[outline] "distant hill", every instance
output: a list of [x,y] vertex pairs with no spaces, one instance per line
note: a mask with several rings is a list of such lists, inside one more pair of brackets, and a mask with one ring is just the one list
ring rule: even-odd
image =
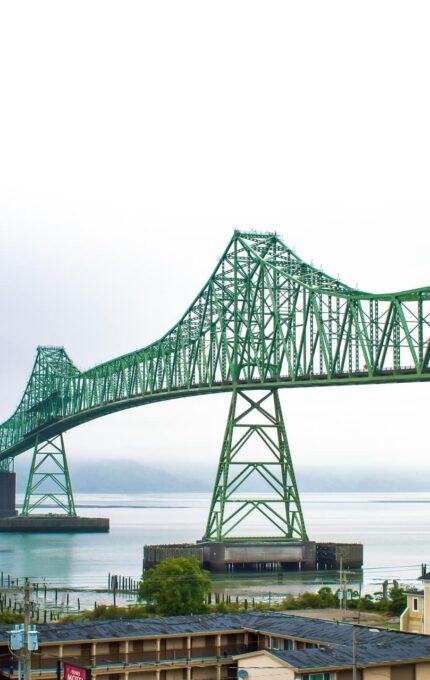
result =
[[[177,473],[170,473],[164,470],[147,466],[135,461],[125,460],[117,461],[105,460],[94,462],[69,462],[71,478],[74,491],[78,493],[139,493],[162,492],[204,492],[210,490],[210,483]],[[17,488],[18,492],[24,492],[28,471],[28,465],[20,465],[18,460],[16,466],[17,476]]]
[[405,469],[397,468],[366,466],[352,466],[340,465],[336,466],[330,465],[326,467],[297,466],[296,475],[300,491],[307,492],[392,492],[425,491],[430,492],[430,473],[424,468],[408,467],[405,461]]
[[[129,460],[103,460],[87,462],[74,461],[72,456],[69,462],[74,492],[104,493],[200,492],[211,492],[216,470],[215,465],[191,463],[183,469],[178,463],[170,465],[167,470],[146,465],[137,461]],[[425,469],[407,468],[403,469],[370,468],[354,466],[349,467],[328,465],[326,467],[316,466],[296,466],[296,475],[300,492],[357,492],[376,491],[385,492],[430,491],[430,478]],[[24,492],[28,473],[29,457],[23,463],[19,457],[16,462],[18,491]],[[253,479],[244,490],[259,491],[266,488],[263,482]]]

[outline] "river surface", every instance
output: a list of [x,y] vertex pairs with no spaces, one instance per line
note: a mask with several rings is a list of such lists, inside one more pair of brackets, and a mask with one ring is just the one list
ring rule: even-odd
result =
[[[75,494],[77,510],[81,516],[109,516],[111,524],[110,534],[0,534],[0,570],[15,577],[28,576],[58,587],[71,586],[83,590],[107,587],[108,572],[139,578],[142,570],[142,552],[144,544],[195,541],[203,536],[211,495],[193,493],[137,495]],[[363,592],[376,592],[384,579],[397,579],[403,583],[413,583],[420,574],[421,563],[430,563],[430,493],[302,493],[301,498],[308,534],[313,539],[364,543]],[[284,574],[281,583],[277,575],[240,574],[220,580],[216,587],[235,591],[245,596],[273,597],[286,592],[295,593],[320,587],[322,583],[336,586],[338,575],[334,572],[307,572],[296,574]],[[108,595],[91,595],[84,600],[110,601]],[[358,576],[350,580],[359,586]]]

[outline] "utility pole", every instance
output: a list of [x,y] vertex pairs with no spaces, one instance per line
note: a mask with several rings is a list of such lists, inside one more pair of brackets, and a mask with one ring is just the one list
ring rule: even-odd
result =
[[343,569],[343,559],[344,558],[340,557],[340,565],[339,588],[338,594],[340,614],[341,621],[344,621],[346,616],[347,594],[347,585],[348,587],[347,573]]
[[354,628],[352,635],[352,655],[353,659],[352,674],[352,680],[357,680],[357,664],[356,643],[357,645],[356,636],[356,632]]
[[[359,586],[359,601],[361,604],[362,590],[362,582],[360,579]],[[358,610],[358,623],[360,623],[361,619],[361,610],[359,605]]]
[[113,578],[113,582],[112,586],[113,590],[113,600],[114,608],[116,608],[116,594],[118,582],[118,578],[117,575],[115,575],[111,578]]
[[23,649],[24,661],[24,680],[31,680],[31,654],[29,642],[30,623],[31,613],[31,598],[32,590],[29,578],[25,577],[24,594],[24,645]]
[[340,603],[340,607],[341,621],[344,621],[345,617],[346,583],[346,576],[344,576],[343,567],[343,559],[344,558],[340,557],[340,593],[339,591],[340,596],[339,599]]
[[23,680],[31,680],[31,652],[38,649],[38,633],[35,626],[30,624],[31,618],[31,605],[32,587],[29,578],[26,577],[24,587],[18,587],[16,590],[23,591],[24,597],[24,624],[16,624],[14,629],[8,631],[9,645],[9,650],[14,656],[18,658],[18,674],[19,680],[22,680],[21,671],[23,666]]

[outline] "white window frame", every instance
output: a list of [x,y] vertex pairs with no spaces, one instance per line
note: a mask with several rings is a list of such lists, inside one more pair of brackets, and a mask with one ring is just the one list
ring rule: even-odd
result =
[[272,637],[271,640],[271,649],[273,649],[277,651],[281,651],[282,649],[282,641],[281,639],[276,637]]

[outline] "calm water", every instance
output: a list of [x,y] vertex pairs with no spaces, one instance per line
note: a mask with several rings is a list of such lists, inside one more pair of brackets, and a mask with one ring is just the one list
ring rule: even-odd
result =
[[[46,535],[28,534],[0,534],[0,570],[17,577],[30,576],[41,581],[45,576],[49,583],[84,588],[105,587],[109,572],[139,578],[142,566],[142,548],[145,543],[194,541],[203,535],[210,498],[209,494],[183,494],[95,495],[79,494],[75,497],[79,514],[90,516],[108,516],[111,521],[111,532],[107,534]],[[421,562],[430,562],[430,493],[350,493],[323,494],[302,494],[303,509],[309,535],[313,540],[331,540],[363,543],[365,552],[364,590],[370,592],[376,591],[384,578],[395,578],[404,583],[413,582],[419,575]],[[275,574],[261,577],[239,575],[232,583],[244,593],[249,593],[251,588],[262,593],[293,592],[320,586],[322,582],[335,583],[336,574],[319,573],[287,574],[281,586]]]

